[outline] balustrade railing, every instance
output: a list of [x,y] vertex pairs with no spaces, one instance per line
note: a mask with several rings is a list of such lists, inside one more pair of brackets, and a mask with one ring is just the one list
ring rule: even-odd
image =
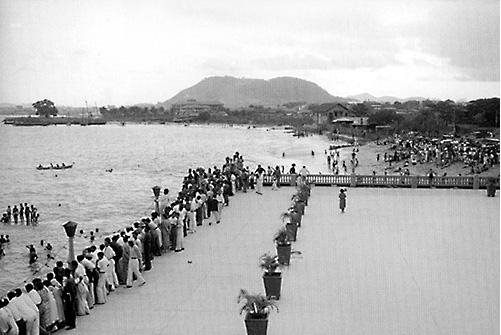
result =
[[[431,187],[442,188],[458,188],[475,189],[486,188],[491,177],[469,176],[438,176],[431,178],[424,176],[377,175],[341,175],[319,174],[311,174],[307,176],[308,182],[319,186],[350,186],[354,187],[358,186],[363,187],[397,187],[420,188],[427,188]],[[283,174],[280,178],[279,185],[295,185],[297,175]],[[266,175],[264,178],[264,185],[271,185],[274,177]],[[497,188],[499,188],[500,178],[494,178],[496,183]]]

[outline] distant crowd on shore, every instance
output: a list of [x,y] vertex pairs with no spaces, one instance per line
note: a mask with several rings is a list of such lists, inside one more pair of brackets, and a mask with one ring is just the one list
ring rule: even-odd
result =
[[[190,169],[184,178],[180,192],[172,198],[168,189],[164,189],[156,200],[156,211],[126,227],[117,233],[105,238],[103,243],[96,246],[94,234],[91,234],[90,245],[65,266],[61,260],[57,261],[55,267],[42,278],[35,278],[32,282],[8,292],[6,297],[0,298],[0,334],[38,334],[63,328],[72,329],[76,327],[76,317],[89,314],[96,304],[106,304],[108,295],[121,285],[131,289],[136,281],[138,286],[146,284],[143,273],[152,269],[154,259],[171,252],[181,252],[185,249],[183,241],[191,233],[197,233],[197,227],[204,225],[217,225],[223,223],[222,214],[224,207],[230,205],[230,197],[239,192],[254,190],[258,194],[262,194],[264,176],[267,172],[260,164],[254,172],[244,165],[244,158],[237,152],[231,157],[226,158],[222,168],[213,167],[206,170],[202,168]],[[278,166],[268,172],[279,179],[281,170]],[[30,250],[30,262],[32,252],[36,254],[32,245],[27,246]],[[295,173],[295,164],[290,169]]]
[[358,143],[355,143],[353,150],[352,148],[350,163],[349,161],[350,166],[348,169],[345,159],[341,161],[340,156],[340,150],[338,149],[329,150],[329,151],[325,150],[327,165],[330,171],[332,171],[334,175],[338,175],[342,174],[346,175],[350,173],[355,173],[359,163],[358,155],[359,149]]
[[[404,161],[404,167],[421,163],[435,163],[438,168],[445,168],[456,162],[462,162],[465,166],[470,168],[469,174],[476,174],[487,170],[493,166],[499,163],[499,143],[486,144],[478,140],[471,139],[466,137],[456,138],[450,136],[439,139],[422,136],[412,132],[402,135],[395,134],[392,139],[393,144],[389,153],[384,153],[384,161],[389,163],[390,168],[392,163]],[[377,158],[379,161],[379,154]]]
[[40,215],[37,209],[33,204],[29,205],[28,203],[24,203],[24,206],[21,202],[18,208],[15,204],[12,209],[10,205],[8,205],[6,210],[2,215],[1,222],[5,224],[22,224],[26,223],[26,225],[34,225],[38,224],[38,222]]

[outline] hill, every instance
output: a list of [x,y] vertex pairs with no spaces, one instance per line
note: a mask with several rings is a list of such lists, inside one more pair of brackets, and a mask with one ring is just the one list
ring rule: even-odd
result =
[[392,96],[386,96],[376,97],[369,93],[363,93],[361,94],[348,96],[347,98],[353,101],[353,100],[361,102],[369,101],[376,102],[384,103],[387,102],[391,103],[398,102],[404,102],[414,100],[419,101],[423,101],[428,99],[429,98],[420,97],[416,97],[400,98]]
[[183,90],[170,99],[160,104],[167,107],[174,103],[185,101],[188,99],[195,99],[199,101],[218,101],[224,103],[225,107],[234,108],[252,105],[275,106],[290,102],[301,101],[308,103],[339,102],[346,102],[347,99],[333,96],[316,84],[302,79],[290,77],[282,77],[274,78],[269,80],[259,79],[237,78],[229,76],[222,77],[212,77],[206,78],[195,85]]

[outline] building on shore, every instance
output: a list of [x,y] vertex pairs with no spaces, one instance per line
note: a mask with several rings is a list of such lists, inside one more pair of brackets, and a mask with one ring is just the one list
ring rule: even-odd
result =
[[347,107],[340,103],[323,103],[325,104],[315,105],[310,107],[310,110],[313,114],[314,119],[317,126],[324,124],[330,125],[335,120],[342,118],[351,117],[355,117],[355,114]]
[[195,99],[189,99],[185,101],[172,104],[171,111],[174,116],[179,119],[187,119],[199,117],[201,113],[208,113],[211,115],[225,113],[224,104],[220,102],[216,101],[198,101]]

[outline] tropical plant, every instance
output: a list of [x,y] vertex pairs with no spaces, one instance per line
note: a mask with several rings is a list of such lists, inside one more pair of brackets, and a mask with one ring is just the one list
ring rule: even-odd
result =
[[288,245],[290,244],[287,232],[287,230],[285,227],[281,227],[276,233],[274,237],[274,241],[275,241],[277,245],[282,246]]
[[[292,215],[290,211],[285,212],[281,213],[280,218],[281,219],[283,223],[289,223],[291,221],[292,217]],[[291,206],[290,210],[294,209]]]
[[244,311],[250,318],[259,319],[263,319],[267,317],[270,312],[274,309],[278,311],[278,306],[271,300],[262,294],[250,294],[247,290],[241,289],[239,293],[237,303],[242,303],[240,310],[241,315]]
[[279,265],[278,259],[278,255],[273,255],[273,256],[268,253],[264,253],[260,258],[260,266],[265,272],[270,274],[275,272]]

